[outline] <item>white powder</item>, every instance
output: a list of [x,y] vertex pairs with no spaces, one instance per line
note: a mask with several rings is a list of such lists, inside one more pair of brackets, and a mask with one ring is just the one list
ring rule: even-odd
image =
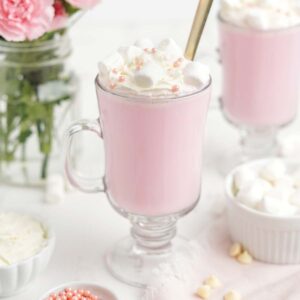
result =
[[186,300],[187,295],[188,295],[197,288],[199,282],[195,282],[195,272],[199,269],[200,261],[200,253],[201,253],[199,244],[195,241],[191,241],[179,252],[173,254],[167,262],[158,266],[153,272],[153,280],[149,284],[149,286],[146,290],[142,300],[168,300],[172,299],[181,300]]

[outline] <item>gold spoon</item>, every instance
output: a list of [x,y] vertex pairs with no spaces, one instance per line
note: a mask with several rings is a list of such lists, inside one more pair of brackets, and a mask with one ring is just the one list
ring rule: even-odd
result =
[[200,0],[197,9],[194,19],[192,27],[188,41],[185,52],[185,57],[190,60],[194,60],[197,49],[208,17],[213,1],[214,0]]

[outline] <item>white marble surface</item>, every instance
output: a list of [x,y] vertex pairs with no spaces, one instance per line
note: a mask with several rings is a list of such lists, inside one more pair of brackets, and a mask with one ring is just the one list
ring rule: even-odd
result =
[[[43,192],[38,190],[12,188],[5,186],[0,186],[0,207],[6,209],[17,209],[29,213],[40,214],[53,225],[57,235],[57,246],[52,261],[45,273],[21,295],[10,298],[12,300],[39,300],[39,296],[49,289],[59,284],[73,280],[94,281],[112,290],[120,300],[140,299],[141,291],[127,286],[117,281],[107,272],[104,262],[105,252],[120,238],[128,234],[129,226],[128,222],[113,211],[104,195],[85,195],[78,192],[69,193],[64,203],[60,205],[47,205],[43,203]],[[173,36],[180,44],[184,45],[186,40],[193,13],[179,14],[181,7],[177,2],[178,8],[174,17],[164,21],[164,14],[159,13],[155,22],[147,15],[144,20],[132,21],[131,17],[119,16],[111,19],[106,15],[113,12],[103,5],[104,13],[99,9],[85,16],[72,32],[74,48],[73,64],[80,77],[81,83],[81,90],[80,95],[81,103],[78,117],[97,117],[96,102],[93,80],[97,70],[97,64],[98,59],[123,43],[131,42],[136,38],[142,36],[153,36],[157,39],[167,36]],[[224,206],[223,187],[223,179],[217,168],[227,155],[236,153],[238,146],[238,138],[237,131],[225,122],[217,108],[217,99],[220,92],[219,67],[216,61],[216,25],[212,17],[199,53],[212,67],[214,80],[214,94],[211,108],[209,112],[205,145],[206,149],[202,199],[197,208],[189,215],[179,222],[179,232],[191,238],[197,235],[200,229],[210,223],[221,214]],[[189,10],[193,9],[197,1],[187,1]],[[133,16],[137,11],[130,11]],[[297,124],[293,128],[299,128]]]

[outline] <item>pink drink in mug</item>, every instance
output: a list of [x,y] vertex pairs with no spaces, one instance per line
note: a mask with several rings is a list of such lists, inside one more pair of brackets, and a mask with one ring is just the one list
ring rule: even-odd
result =
[[113,94],[104,90],[97,81],[97,91],[105,150],[105,164],[106,168],[105,177],[107,192],[114,205],[129,213],[147,216],[159,216],[177,213],[192,208],[200,197],[202,160],[203,137],[210,94],[210,87],[208,86],[203,90],[190,95],[175,99],[132,98]]

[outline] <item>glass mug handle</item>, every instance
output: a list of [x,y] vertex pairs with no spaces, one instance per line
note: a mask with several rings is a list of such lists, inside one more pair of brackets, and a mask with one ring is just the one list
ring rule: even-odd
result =
[[87,120],[83,119],[85,120],[80,120],[74,123],[70,127],[67,132],[66,142],[65,149],[65,171],[69,181],[75,187],[83,192],[90,193],[105,192],[104,177],[98,178],[88,178],[83,176],[79,174],[72,168],[71,155],[71,151],[73,140],[76,134],[85,131],[92,132],[96,134],[99,138],[103,139],[102,130],[98,119],[96,120]]

